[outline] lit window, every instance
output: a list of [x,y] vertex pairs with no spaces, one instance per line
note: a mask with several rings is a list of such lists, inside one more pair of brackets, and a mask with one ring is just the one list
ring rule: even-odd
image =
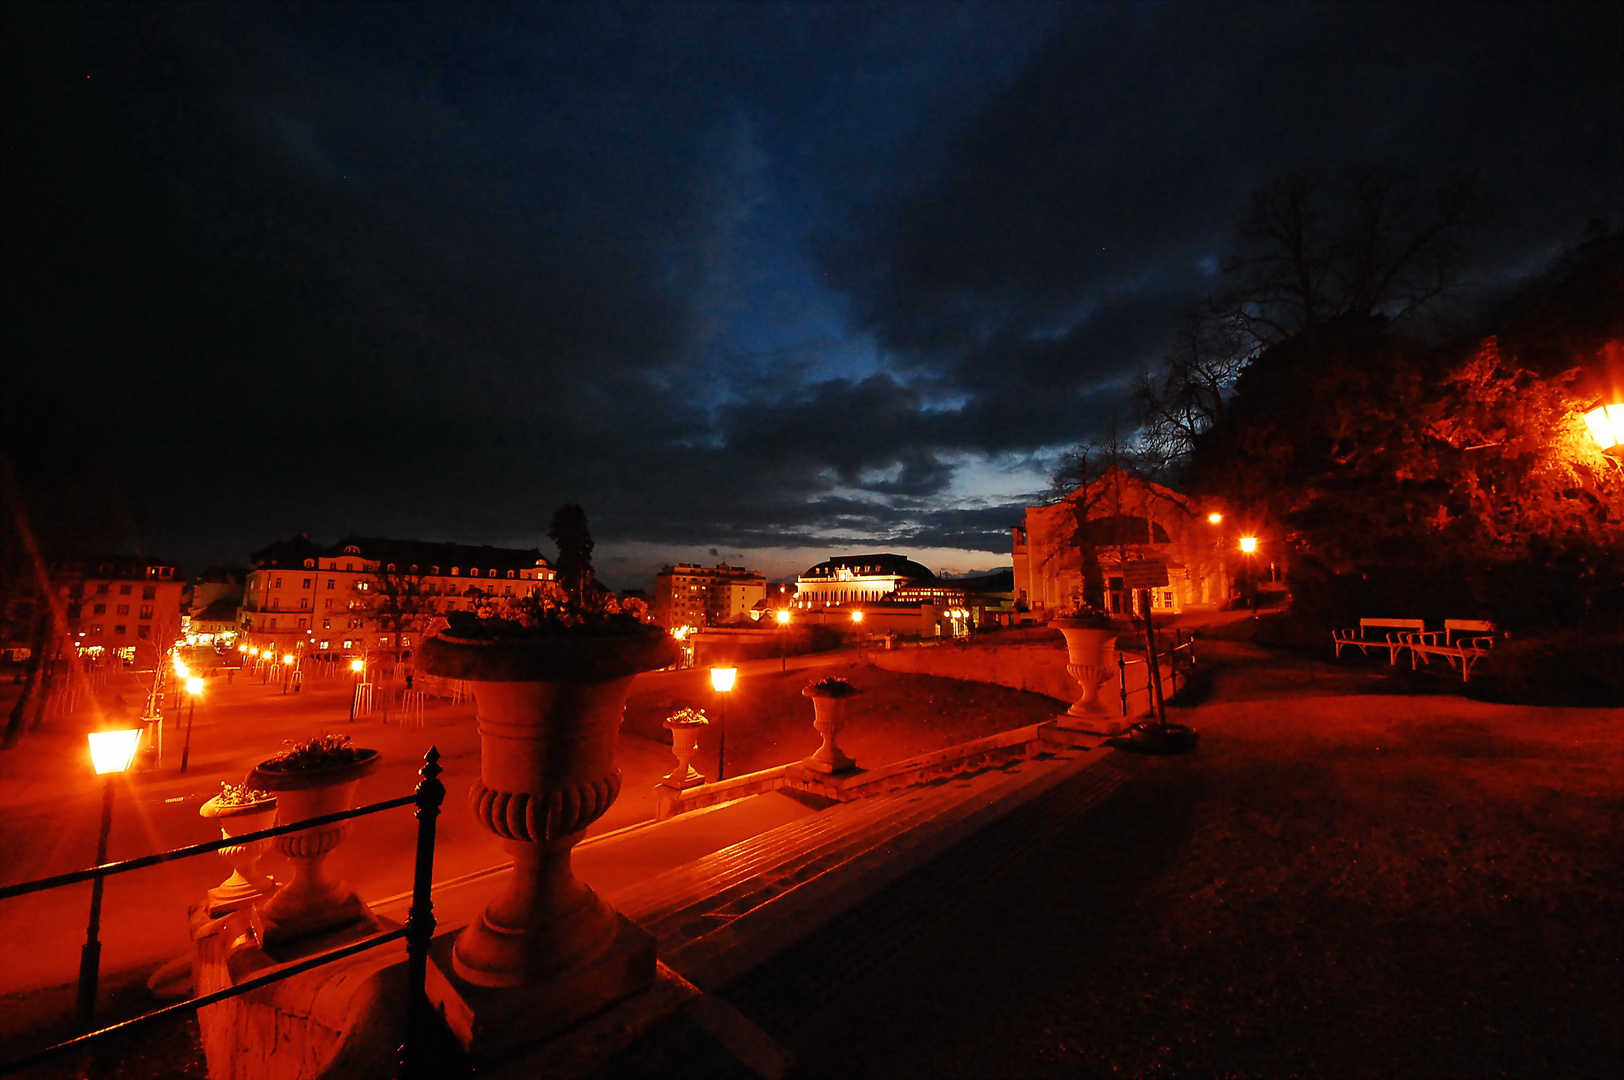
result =
[[144,605],[140,608],[139,617],[143,619],[151,619],[153,616],[153,607],[149,605]]
[[324,639],[319,642],[320,649],[324,651],[329,649],[329,641]]
[[348,650],[352,648],[352,639],[345,639],[343,642],[343,649]]
[[322,622],[322,628],[327,629],[331,628],[331,620],[324,618]]

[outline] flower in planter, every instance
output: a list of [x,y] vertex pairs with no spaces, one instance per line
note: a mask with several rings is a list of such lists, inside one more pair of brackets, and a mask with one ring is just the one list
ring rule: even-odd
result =
[[859,692],[850,682],[842,678],[830,676],[812,683],[806,689],[811,696],[822,696],[834,698],[847,698],[855,695]]
[[276,799],[275,793],[255,788],[247,784],[236,785],[221,781],[221,791],[212,801],[221,807],[230,808],[249,806]]
[[375,751],[354,747],[348,735],[327,734],[300,742],[286,741],[286,748],[257,767],[266,771],[299,772],[330,768],[337,765],[351,764],[373,755]]
[[689,707],[685,707],[671,714],[663,723],[667,728],[707,726],[709,722],[703,710]]

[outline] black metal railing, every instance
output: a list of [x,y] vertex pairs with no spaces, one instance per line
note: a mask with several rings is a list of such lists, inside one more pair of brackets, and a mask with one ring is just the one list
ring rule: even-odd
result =
[[[1177,644],[1165,651],[1156,653],[1158,661],[1165,661],[1169,670],[1166,677],[1172,688],[1172,697],[1179,693],[1179,681],[1182,674],[1188,686],[1187,669],[1194,666],[1196,660],[1194,650],[1194,635],[1186,639],[1180,631],[1175,631]],[[1149,659],[1129,658],[1119,651],[1117,655],[1119,671],[1120,714],[1125,718],[1129,715],[1129,690],[1127,684],[1127,667],[1134,665],[1147,665],[1147,681],[1144,690],[1150,695],[1152,712],[1155,708],[1155,692],[1151,685],[1152,676],[1149,671]],[[1141,692],[1137,688],[1133,693]]]
[[431,891],[436,822],[445,793],[437,748],[429,748],[413,794],[284,825],[0,888],[1,900],[109,877],[155,865],[412,805],[418,822],[413,873],[412,899],[405,925],[280,967],[227,988],[171,1005],[52,1045],[0,1065],[0,1075],[11,1074],[92,1044],[210,1006],[403,938],[407,949],[407,1010],[404,1041],[399,1049],[398,1076],[409,1079],[427,1075],[423,1052],[424,1038],[432,1014],[425,992],[428,953],[435,929]]

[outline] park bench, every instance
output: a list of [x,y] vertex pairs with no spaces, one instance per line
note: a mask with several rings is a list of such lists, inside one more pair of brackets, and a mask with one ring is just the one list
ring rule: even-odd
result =
[[[1333,630],[1333,640],[1336,657],[1340,657],[1341,648],[1356,647],[1367,653],[1370,648],[1388,649],[1390,664],[1395,664],[1398,653],[1408,646],[1405,639],[1409,634],[1423,632],[1426,624],[1420,619],[1374,619],[1361,619],[1358,629]],[[1369,631],[1387,630],[1383,638],[1379,639],[1368,636]]]
[[1405,634],[1405,646],[1411,651],[1412,671],[1435,655],[1444,657],[1453,669],[1458,663],[1463,683],[1469,681],[1471,670],[1476,661],[1488,655],[1495,641],[1496,629],[1492,622],[1477,620],[1445,620],[1443,631],[1418,631]]

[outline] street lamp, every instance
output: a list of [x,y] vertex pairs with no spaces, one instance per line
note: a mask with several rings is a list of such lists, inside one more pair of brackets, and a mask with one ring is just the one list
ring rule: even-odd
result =
[[1239,539],[1240,550],[1247,555],[1251,555],[1255,553],[1257,549],[1257,538],[1252,536],[1244,536]]
[[787,670],[787,645],[784,633],[791,619],[790,612],[786,609],[781,608],[775,613],[775,618],[780,628],[779,634],[781,665],[781,672]]
[[190,745],[196,702],[203,692],[203,678],[190,676],[185,679],[185,685],[189,700],[189,705],[180,771],[185,774],[188,766]]
[[1257,611],[1257,588],[1253,558],[1257,550],[1258,542],[1256,536],[1244,536],[1239,539],[1239,548],[1246,556],[1246,572],[1247,599],[1255,618]]
[[731,667],[711,667],[710,676],[712,688],[719,696],[719,731],[717,781],[725,779],[724,765],[725,757],[726,707],[727,695],[734,689],[738,669]]
[[1223,515],[1220,512],[1214,511],[1207,514],[1207,521],[1211,524],[1215,525],[1221,523],[1223,519]]
[[[89,733],[88,740],[94,773],[104,777],[102,811],[95,863],[97,868],[106,863],[114,797],[114,778],[129,769],[140,740],[140,728]],[[87,1026],[94,1021],[100,958],[99,928],[104,882],[104,878],[99,874],[94,878],[86,941],[82,948],[77,997],[77,1017]]]

